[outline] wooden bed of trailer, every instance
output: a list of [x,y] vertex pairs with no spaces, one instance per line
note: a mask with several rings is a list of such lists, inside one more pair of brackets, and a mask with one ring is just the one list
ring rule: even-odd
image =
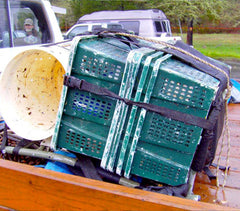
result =
[[[201,201],[197,201],[135,189],[100,181],[93,180],[81,177],[35,167],[28,165],[7,160],[0,159],[0,210],[81,210],[158,210],[162,209],[175,210],[227,210],[240,209],[240,202],[239,198],[240,192],[240,139],[239,135],[240,121],[240,104],[229,104],[228,108],[229,112],[229,122],[231,141],[231,149],[229,157],[229,162],[230,168],[228,172],[226,184],[224,188],[222,186],[224,179],[224,172],[219,170],[218,175],[220,183],[220,187],[216,187],[216,181],[210,181],[206,174],[203,172],[197,174],[194,187],[194,194],[201,195]],[[224,143],[224,149],[221,155],[220,164],[225,165],[227,157],[227,143]],[[221,146],[221,140],[220,140],[214,163],[217,163],[219,153]],[[216,174],[216,168],[212,167],[212,172]]]

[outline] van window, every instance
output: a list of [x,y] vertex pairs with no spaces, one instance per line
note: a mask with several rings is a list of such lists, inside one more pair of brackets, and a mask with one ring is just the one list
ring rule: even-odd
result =
[[122,29],[122,25],[118,24],[107,24],[107,28],[110,29],[114,30],[115,28],[115,30],[118,29]]
[[119,21],[120,24],[122,24],[123,28],[129,31],[133,31],[135,35],[139,35],[139,31],[140,23],[139,21]]
[[14,0],[4,0],[0,2],[0,11],[1,15],[0,24],[0,47],[2,48],[18,46],[23,46],[37,44],[46,43],[50,42],[50,34],[45,17],[43,15],[44,13],[40,4],[28,1]]
[[163,26],[165,31],[170,34],[171,34],[171,30],[170,23],[168,20],[163,20],[165,21],[162,21]]
[[97,25],[92,25],[92,30],[91,30],[92,32],[95,28],[96,29],[103,27],[99,24]]
[[167,20],[164,20],[160,21],[154,21],[154,23],[157,34],[158,35],[160,36],[159,32],[160,33],[165,32],[169,35],[171,35],[171,33],[170,22]]
[[154,21],[155,27],[157,32],[164,32],[164,29],[163,29],[160,21]]

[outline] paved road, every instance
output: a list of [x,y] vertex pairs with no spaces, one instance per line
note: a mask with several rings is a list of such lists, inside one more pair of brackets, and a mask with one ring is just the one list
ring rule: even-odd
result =
[[232,68],[231,72],[230,77],[234,79],[239,79],[240,81],[240,60],[225,60],[224,62],[230,65]]

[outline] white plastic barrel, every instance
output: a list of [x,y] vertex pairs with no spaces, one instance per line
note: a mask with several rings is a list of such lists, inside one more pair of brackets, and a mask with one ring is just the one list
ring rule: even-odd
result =
[[49,137],[53,135],[59,103],[61,98],[61,94],[63,85],[63,75],[65,74],[66,66],[68,62],[69,50],[55,46],[53,47],[34,49],[24,51],[11,60],[2,74],[0,80],[0,112],[10,129],[23,138],[31,140],[41,140]]

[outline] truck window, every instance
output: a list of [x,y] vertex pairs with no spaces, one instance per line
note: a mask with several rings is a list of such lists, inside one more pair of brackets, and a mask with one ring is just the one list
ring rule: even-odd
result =
[[8,34],[7,32],[9,31],[8,24],[7,11],[3,8],[6,8],[6,2],[4,1],[0,1],[0,11],[1,15],[0,22],[0,47],[3,48],[5,46],[9,45],[9,39]]
[[71,39],[77,35],[80,34],[87,33],[85,32],[90,31],[88,29],[88,25],[84,26],[77,26],[74,28],[72,30],[67,36],[68,39]]
[[139,21],[119,21],[119,22],[123,27],[125,29],[129,31],[133,31],[135,35],[139,35],[139,31],[140,23]]
[[14,0],[4,0],[0,2],[0,12],[2,17],[0,21],[0,47],[2,48],[20,46],[32,45],[36,44],[47,43],[50,39],[50,35],[41,5],[35,2]]

